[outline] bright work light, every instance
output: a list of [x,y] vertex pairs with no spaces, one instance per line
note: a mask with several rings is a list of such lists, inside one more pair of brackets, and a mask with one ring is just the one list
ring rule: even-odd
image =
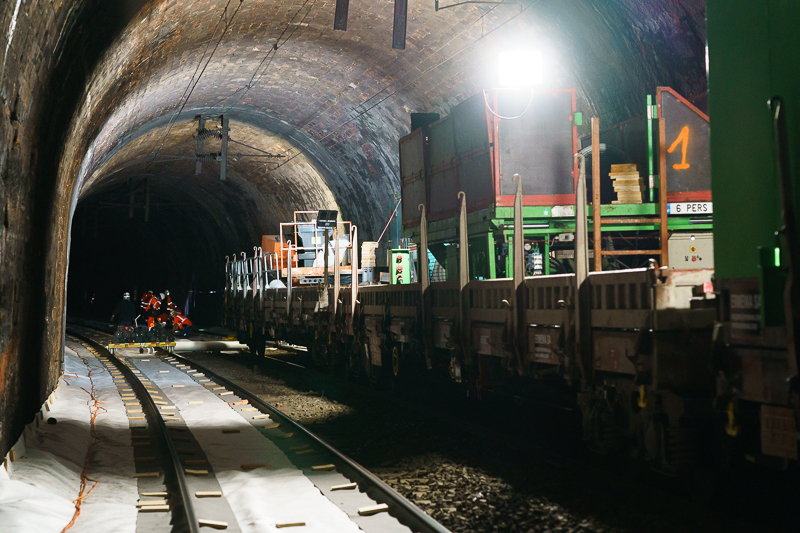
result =
[[542,55],[540,51],[536,50],[529,51],[518,51],[501,53],[499,56],[499,82],[501,86],[512,87],[528,87],[539,84],[543,82],[543,72]]

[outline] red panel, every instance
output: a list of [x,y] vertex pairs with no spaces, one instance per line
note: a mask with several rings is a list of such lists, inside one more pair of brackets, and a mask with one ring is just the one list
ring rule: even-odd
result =
[[687,192],[667,192],[667,198],[668,202],[686,202],[699,201],[708,202],[712,201],[712,196],[711,191],[691,191]]

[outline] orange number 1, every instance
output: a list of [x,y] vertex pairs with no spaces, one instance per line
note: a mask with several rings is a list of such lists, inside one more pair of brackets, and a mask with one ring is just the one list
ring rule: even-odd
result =
[[679,170],[690,168],[690,164],[686,162],[686,156],[689,134],[689,127],[684,125],[679,135],[666,152],[671,153],[674,151],[678,144],[682,145],[681,151],[682,155],[681,163],[672,165],[674,169]]

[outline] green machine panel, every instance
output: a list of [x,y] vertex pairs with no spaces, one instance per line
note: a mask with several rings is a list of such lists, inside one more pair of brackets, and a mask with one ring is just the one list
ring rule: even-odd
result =
[[411,276],[410,251],[407,249],[391,249],[391,263],[389,267],[390,271],[390,284],[407,284],[411,283]]
[[800,49],[796,42],[796,33],[800,23],[800,3],[792,0],[774,0],[759,2],[748,0],[707,0],[707,15],[709,79],[709,107],[711,118],[711,163],[714,210],[715,266],[717,279],[759,278],[760,274],[759,248],[776,247],[775,233],[781,226],[781,207],[772,114],[768,106],[769,99],[778,94],[785,102],[788,121],[789,145],[795,148],[791,155],[793,176],[798,176],[800,131]]

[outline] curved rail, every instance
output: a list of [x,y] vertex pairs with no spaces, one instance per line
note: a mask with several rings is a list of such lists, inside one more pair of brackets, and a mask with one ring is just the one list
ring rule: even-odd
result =
[[[151,422],[155,420],[155,424],[160,430],[162,443],[167,451],[170,459],[169,466],[164,468],[165,481],[171,481],[177,488],[182,501],[180,505],[183,509],[186,528],[191,533],[200,533],[199,522],[194,510],[184,473],[180,466],[181,462],[176,449],[170,437],[166,424],[160,415],[157,407],[138,377],[118,358],[110,353],[105,347],[68,326],[67,331],[69,335],[73,336],[90,345],[96,350],[105,354],[108,358],[123,375],[139,399],[146,417]],[[176,528],[180,522],[176,521]]]
[[323,448],[333,457],[333,461],[341,473],[358,483],[359,488],[377,502],[388,504],[389,512],[402,523],[417,532],[443,533],[451,532],[407,499],[387,485],[376,476],[354,461],[347,457],[275,407],[265,402],[253,394],[202,365],[173,353],[171,356],[209,376],[216,382],[224,386],[241,398],[248,400],[249,404],[262,410],[273,414],[295,430],[310,439]]

